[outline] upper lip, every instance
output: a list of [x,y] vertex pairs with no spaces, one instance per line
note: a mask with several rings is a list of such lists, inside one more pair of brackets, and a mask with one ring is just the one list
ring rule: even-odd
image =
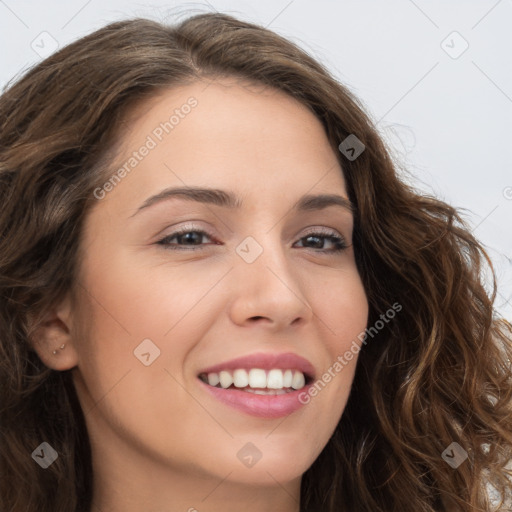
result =
[[232,370],[244,368],[246,369],[257,368],[268,370],[275,368],[286,370],[286,369],[297,370],[301,371],[305,376],[314,379],[315,373],[315,369],[311,362],[304,358],[291,352],[285,353],[257,353],[240,357],[211,366],[200,371],[200,374],[207,373],[217,373],[223,370]]

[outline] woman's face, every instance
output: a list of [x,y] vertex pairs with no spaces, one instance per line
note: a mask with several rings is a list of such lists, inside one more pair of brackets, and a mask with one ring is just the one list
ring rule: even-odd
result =
[[[109,466],[132,472],[153,467],[169,472],[249,483],[295,482],[322,451],[344,412],[358,357],[338,363],[367,325],[368,306],[352,248],[353,221],[341,168],[319,121],[305,107],[282,93],[225,79],[208,84],[198,83],[163,92],[138,108],[129,119],[110,184],[95,192],[97,202],[88,216],[81,241],[82,259],[79,278],[83,337],[76,337],[70,349],[76,351],[75,382],[91,439],[95,467]],[[338,203],[313,199],[326,194],[340,196]],[[188,189],[190,194],[170,194],[173,188]],[[234,377],[237,388],[221,389]],[[308,391],[318,380],[317,393]]]

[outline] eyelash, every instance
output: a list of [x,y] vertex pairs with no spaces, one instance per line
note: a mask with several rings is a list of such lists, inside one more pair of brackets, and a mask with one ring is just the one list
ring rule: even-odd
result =
[[[298,240],[303,240],[309,237],[328,239],[335,243],[337,247],[329,250],[321,249],[311,249],[316,252],[322,252],[330,254],[339,253],[348,248],[345,239],[332,231],[319,229],[321,230],[309,232]],[[167,250],[183,250],[185,251],[194,250],[198,247],[200,247],[205,244],[199,244],[195,246],[188,246],[191,248],[174,246],[168,241],[185,234],[192,233],[196,233],[202,236],[205,235],[211,239],[215,238],[207,232],[199,229],[195,229],[187,227],[169,234],[156,242],[156,243],[163,246]]]

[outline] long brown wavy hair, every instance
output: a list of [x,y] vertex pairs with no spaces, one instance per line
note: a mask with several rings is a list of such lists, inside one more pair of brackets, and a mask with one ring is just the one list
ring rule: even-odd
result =
[[[308,107],[321,122],[342,167],[350,200],[355,206],[354,250],[370,306],[369,326],[396,302],[404,307],[360,352],[351,394],[339,424],[322,453],[302,477],[300,512],[492,511],[487,490],[491,484],[503,499],[511,489],[512,431],[512,326],[493,313],[496,285],[489,258],[456,209],[433,197],[418,193],[400,177],[395,160],[359,100],[316,61],[291,42],[261,27],[220,13],[195,15],[172,27],[142,18],[113,23],[71,44],[36,65],[6,89],[0,99],[0,459],[3,473],[0,482],[0,509],[4,512],[90,512],[93,475],[88,435],[69,371],[52,371],[41,362],[28,340],[45,312],[77,287],[81,227],[94,198],[93,191],[111,177],[110,166],[123,120],[133,106],[161,90],[207,78],[233,77],[279,89]],[[59,453],[59,458],[44,471],[31,459],[32,452],[44,439]],[[345,158],[337,146],[353,133],[367,148],[356,160]],[[468,459],[454,470],[441,455],[455,441],[468,453]],[[482,277],[490,268],[493,282],[489,284]]]

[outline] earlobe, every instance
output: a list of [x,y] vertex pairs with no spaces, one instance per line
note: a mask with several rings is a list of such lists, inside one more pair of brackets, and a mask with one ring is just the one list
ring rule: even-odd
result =
[[[65,343],[63,344],[59,347],[59,350],[63,350],[65,347]],[[58,351],[57,350],[53,350],[53,355],[57,355]]]
[[77,365],[78,361],[78,357],[72,333],[70,311],[67,305],[63,303],[58,309],[54,309],[47,313],[40,323],[33,330],[29,337],[29,342],[38,355],[42,362],[48,367],[55,370],[61,371],[70,369]]

